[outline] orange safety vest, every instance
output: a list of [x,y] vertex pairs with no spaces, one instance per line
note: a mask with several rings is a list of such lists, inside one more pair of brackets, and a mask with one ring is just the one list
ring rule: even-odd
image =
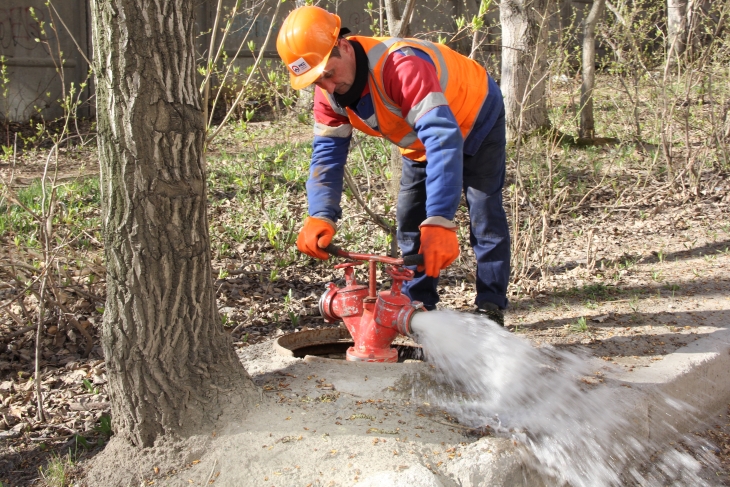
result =
[[[352,126],[369,135],[386,138],[398,146],[402,154],[409,159],[422,162],[426,160],[425,148],[418,138],[414,128],[415,121],[420,115],[437,106],[447,103],[459,124],[464,140],[468,136],[488,94],[487,74],[484,68],[474,61],[459,54],[444,45],[411,38],[375,37],[352,36],[347,38],[359,42],[367,53],[370,73],[368,81],[375,112],[374,119],[363,120],[349,108],[342,109],[326,91],[322,90],[335,112],[348,117]],[[400,108],[388,96],[384,87],[383,76],[383,68],[388,55],[397,50],[402,50],[407,55],[416,55],[408,50],[415,48],[427,53],[435,66],[443,94],[429,94],[420,103],[413,107],[407,117],[403,117]]]

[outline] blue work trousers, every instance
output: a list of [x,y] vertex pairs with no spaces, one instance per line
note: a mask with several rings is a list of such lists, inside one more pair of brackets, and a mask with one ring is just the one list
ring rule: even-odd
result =
[[[509,227],[503,205],[502,191],[505,178],[506,153],[505,148],[505,118],[503,111],[492,129],[473,156],[463,155],[463,188],[470,216],[470,243],[476,255],[476,296],[475,303],[490,302],[505,310],[508,304],[506,294],[510,273],[510,246]],[[417,254],[420,248],[420,233],[419,226],[426,218],[426,163],[420,163],[404,158],[397,208],[397,221],[398,225],[397,240],[403,255]],[[439,299],[437,290],[438,278],[427,277],[424,272],[416,271],[415,278],[404,286],[405,293],[413,300],[422,301],[427,309],[434,309]]]

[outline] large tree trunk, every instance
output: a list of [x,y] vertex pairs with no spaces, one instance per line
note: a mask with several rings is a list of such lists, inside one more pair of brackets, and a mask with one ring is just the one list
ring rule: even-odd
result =
[[546,53],[549,25],[547,14],[548,0],[503,0],[500,4],[500,19],[502,30],[502,70],[500,87],[504,97],[507,129],[507,139],[512,140],[523,134],[529,134],[538,130],[549,128],[550,125],[545,98],[545,79],[547,75],[547,64]]
[[580,108],[580,122],[579,137],[593,139],[595,135],[595,126],[593,104],[593,94],[595,83],[595,66],[596,48],[595,44],[596,30],[596,26],[602,15],[605,0],[594,0],[593,4],[589,13],[585,20],[582,56],[582,78]]
[[194,26],[195,0],[169,0],[161,3],[142,0],[92,0],[92,30],[97,88],[97,114],[102,196],[102,217],[107,273],[107,297],[103,328],[103,346],[106,359],[115,432],[138,446],[150,446],[159,435],[172,434],[182,436],[210,431],[235,412],[248,407],[257,391],[237,358],[217,312],[213,285],[206,205],[206,183],[203,157],[204,125],[200,95],[195,83]]

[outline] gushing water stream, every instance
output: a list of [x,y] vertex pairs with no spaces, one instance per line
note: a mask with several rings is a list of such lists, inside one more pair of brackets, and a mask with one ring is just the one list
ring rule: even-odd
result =
[[[532,456],[524,456],[535,468],[553,479],[575,486],[618,486],[633,482],[638,485],[656,486],[669,484],[691,486],[709,485],[698,476],[700,464],[690,455],[662,444],[654,444],[638,433],[629,416],[633,409],[631,400],[622,390],[602,384],[596,387],[587,387],[580,379],[594,374],[596,367],[587,357],[549,347],[535,348],[526,340],[507,331],[485,318],[448,311],[418,313],[413,319],[412,328],[430,363],[436,366],[440,380],[450,384],[448,388],[431,388],[431,401],[457,418],[461,424],[476,428],[488,425],[498,434],[510,436],[527,446]],[[657,398],[669,409],[679,414],[690,414],[689,409],[667,398]],[[660,450],[665,451],[657,459],[654,455]],[[638,470],[651,463],[653,468]]]

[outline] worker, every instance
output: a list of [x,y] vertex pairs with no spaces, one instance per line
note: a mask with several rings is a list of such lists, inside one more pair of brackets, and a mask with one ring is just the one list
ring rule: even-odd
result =
[[425,264],[415,269],[414,279],[406,284],[404,291],[412,300],[421,301],[426,309],[434,310],[439,299],[437,288],[439,274],[458,258],[460,250],[454,218],[464,191],[470,218],[470,242],[476,257],[476,310],[504,327],[504,311],[508,304],[506,294],[510,271],[509,229],[502,201],[502,192],[505,176],[505,124],[503,100],[498,86],[481,65],[443,45],[416,39],[359,36],[342,27],[338,16],[318,7],[304,6],[292,11],[284,21],[277,37],[277,51],[288,69],[292,88],[300,90],[314,83],[314,139],[307,190],[309,213],[297,238],[298,249],[305,254],[323,260],[330,256],[323,250],[333,239],[341,213],[340,203],[344,172],[353,127],[369,135],[386,138],[400,148],[403,160],[396,214],[398,244],[404,256],[421,253]]

